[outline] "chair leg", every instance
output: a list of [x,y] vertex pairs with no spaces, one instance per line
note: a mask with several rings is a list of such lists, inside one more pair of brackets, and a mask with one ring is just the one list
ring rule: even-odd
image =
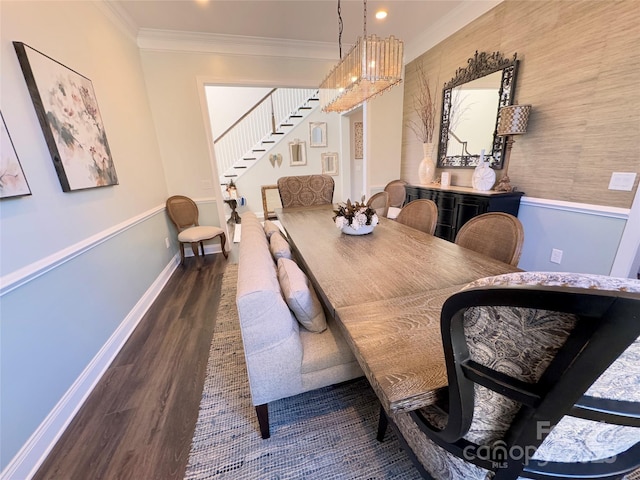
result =
[[222,232],[220,236],[221,246],[222,252],[226,259],[227,257],[228,259],[228,253],[225,248],[226,246],[226,235],[223,233]]
[[379,442],[383,442],[384,438],[388,425],[388,419],[382,405],[380,407],[379,421],[378,428],[377,437],[376,437]]
[[181,241],[180,243],[180,247],[181,259],[180,265],[184,265],[185,260],[185,256],[184,245]]
[[268,413],[268,404],[256,405],[255,408],[257,414],[260,431],[262,439],[266,439],[270,438],[270,431]]
[[[201,257],[200,258],[199,251],[198,242],[192,242],[191,244],[191,248],[195,258],[196,264],[199,269],[200,265]],[[204,254],[202,257],[202,261],[204,261]]]
[[205,253],[204,249],[204,245],[202,241],[200,243],[201,251],[203,259],[204,259]]

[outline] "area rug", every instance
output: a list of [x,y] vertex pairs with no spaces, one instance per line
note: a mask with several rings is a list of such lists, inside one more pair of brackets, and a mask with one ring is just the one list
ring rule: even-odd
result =
[[261,439],[249,389],[235,303],[237,265],[228,264],[223,278],[221,298],[217,314],[203,394],[185,476],[186,480],[222,479],[245,480],[282,479],[384,479],[417,480],[420,476],[403,450],[393,433],[389,430],[383,443],[376,440],[379,404],[374,393],[365,379],[317,390],[270,403],[271,439]]

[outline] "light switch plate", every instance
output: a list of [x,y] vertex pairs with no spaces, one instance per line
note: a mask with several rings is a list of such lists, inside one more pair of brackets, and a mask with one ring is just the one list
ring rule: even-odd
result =
[[613,172],[609,184],[608,189],[612,190],[631,191],[633,187],[637,174],[633,172]]

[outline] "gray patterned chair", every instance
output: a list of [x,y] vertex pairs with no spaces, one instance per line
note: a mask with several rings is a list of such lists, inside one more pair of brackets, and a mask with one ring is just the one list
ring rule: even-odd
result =
[[311,206],[315,205],[332,204],[335,185],[333,177],[326,175],[305,175],[303,176],[292,176],[282,177],[278,179],[277,184],[280,197],[283,208]]
[[414,412],[394,415],[390,422],[425,478],[470,480],[475,479],[639,478],[640,470],[640,281],[582,274],[521,272],[478,280],[445,301],[441,316],[443,342],[449,383],[440,403]]

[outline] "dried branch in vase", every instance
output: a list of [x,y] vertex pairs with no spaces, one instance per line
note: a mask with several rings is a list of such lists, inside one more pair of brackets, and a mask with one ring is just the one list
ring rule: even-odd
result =
[[436,107],[434,99],[427,75],[422,64],[419,64],[416,68],[418,87],[418,93],[413,95],[413,108],[418,118],[417,120],[410,120],[407,125],[416,135],[421,142],[426,143],[433,143],[436,118]]

